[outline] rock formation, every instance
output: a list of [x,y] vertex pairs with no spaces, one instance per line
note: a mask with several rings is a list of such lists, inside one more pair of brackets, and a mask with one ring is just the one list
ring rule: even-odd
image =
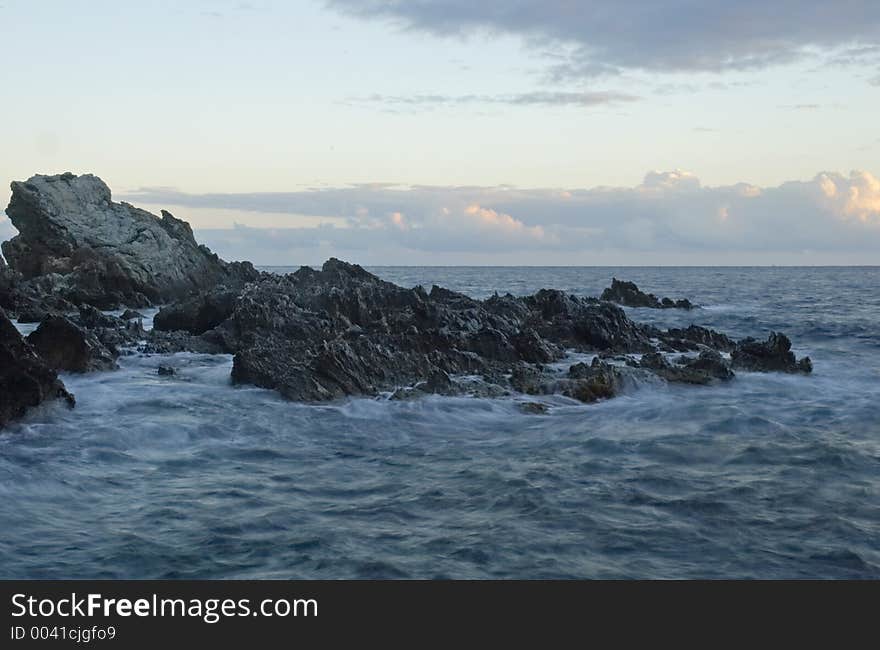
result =
[[641,292],[634,282],[622,281],[613,278],[611,287],[606,288],[601,295],[601,299],[631,307],[642,307],[662,309],[672,308],[685,309],[693,309],[694,305],[687,299],[674,300],[667,298],[658,299],[654,294]]
[[9,422],[22,416],[30,409],[48,400],[63,399],[71,408],[75,402],[73,397],[58,378],[57,373],[42,360],[22,337],[4,311],[0,308],[0,429]]
[[101,370],[111,370],[116,368],[115,354],[109,350],[90,332],[82,329],[63,316],[49,315],[40,324],[38,328],[27,337],[28,342],[45,362],[55,370],[73,372],[85,372]]
[[791,343],[786,335],[772,331],[766,342],[761,342],[749,337],[739,342],[731,354],[731,360],[733,368],[747,371],[799,373],[808,374],[812,372],[812,362],[808,356],[798,360],[791,351]]
[[10,267],[21,274],[24,281],[32,283],[42,295],[54,294],[75,305],[88,304],[107,309],[123,305],[138,307],[179,298],[198,290],[224,283],[238,286],[259,276],[250,264],[227,264],[205,247],[198,245],[188,224],[163,211],[161,218],[127,204],[112,202],[110,189],[96,176],[65,174],[53,176],[36,175],[25,182],[12,182],[12,196],[6,212],[19,234],[1,246]]
[[734,378],[734,373],[718,352],[713,350],[705,350],[695,358],[681,357],[673,364],[660,353],[654,353],[646,354],[641,357],[639,367],[648,369],[669,382],[696,384],[707,384],[717,380],[728,380]]

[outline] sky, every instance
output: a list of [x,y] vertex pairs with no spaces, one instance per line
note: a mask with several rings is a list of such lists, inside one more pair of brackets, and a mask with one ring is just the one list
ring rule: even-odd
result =
[[[364,264],[664,265],[687,264],[880,264],[880,14],[876,0],[671,0],[483,0],[352,0],[137,2],[0,0],[3,63],[0,70],[0,174],[4,186],[37,173],[96,173],[112,188],[114,197],[158,213],[163,208],[192,223],[198,238],[224,257],[271,265],[317,264],[332,255]],[[0,216],[0,240],[16,233],[8,219]]]

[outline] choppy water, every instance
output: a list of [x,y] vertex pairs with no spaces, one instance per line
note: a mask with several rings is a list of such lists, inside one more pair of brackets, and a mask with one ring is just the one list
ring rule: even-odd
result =
[[[880,268],[803,269],[781,268],[380,268],[373,271],[402,285],[437,283],[482,298],[496,291],[525,294],[546,286],[596,296],[615,274],[661,295],[687,297],[707,307],[696,312],[631,310],[635,318],[668,326],[698,323],[735,335],[765,337],[772,328],[789,333],[799,353],[812,356],[816,372],[810,377],[742,373],[729,385],[647,387],[598,405],[581,405],[557,398],[549,416],[524,416],[511,400],[432,397],[415,403],[356,399],[320,407],[283,402],[269,391],[229,386],[230,357],[183,354],[166,357],[127,357],[118,372],[63,377],[79,403],[73,412],[56,405],[42,409],[0,436],[0,578],[548,578],[619,577],[880,578]],[[158,377],[156,367],[171,362],[181,368],[180,378]]]

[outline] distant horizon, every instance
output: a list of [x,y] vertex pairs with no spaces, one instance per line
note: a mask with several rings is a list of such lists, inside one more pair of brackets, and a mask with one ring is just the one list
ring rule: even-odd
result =
[[[433,264],[420,265],[406,264],[360,264],[353,260],[341,260],[367,268],[419,268],[423,269],[438,268],[554,268],[566,269],[570,268],[601,269],[627,268],[639,269],[676,268],[682,269],[699,268],[851,268],[880,268],[880,264],[861,264],[843,265],[837,264],[815,265],[786,265],[782,264],[772,265],[671,265],[633,265],[629,264],[613,265],[546,265],[530,264],[512,265],[508,264],[490,265],[460,264],[437,265]],[[275,264],[261,264],[251,261],[257,269],[290,268],[300,268],[304,266],[315,268],[320,268],[324,262],[312,264],[291,264],[287,265]]]

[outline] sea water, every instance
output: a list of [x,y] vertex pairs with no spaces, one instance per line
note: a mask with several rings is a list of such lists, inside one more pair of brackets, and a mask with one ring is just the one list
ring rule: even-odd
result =
[[[645,384],[609,401],[587,405],[552,396],[548,415],[526,415],[516,405],[523,397],[492,399],[432,396],[412,402],[360,397],[316,406],[287,402],[270,391],[230,384],[231,356],[188,354],[121,357],[119,371],[62,377],[78,401],[73,411],[58,403],[43,406],[0,433],[0,578],[880,578],[880,268],[385,268],[369,270],[405,286],[438,284],[482,299],[496,292],[525,295],[547,286],[586,296],[597,296],[615,275],[659,296],[686,297],[702,306],[694,311],[627,309],[633,319],[666,327],[699,324],[739,337],[765,338],[772,329],[788,333],[798,356],[810,355],[816,369],[811,376],[738,372],[733,382],[708,386]],[[157,375],[159,364],[178,367],[175,378]]]

